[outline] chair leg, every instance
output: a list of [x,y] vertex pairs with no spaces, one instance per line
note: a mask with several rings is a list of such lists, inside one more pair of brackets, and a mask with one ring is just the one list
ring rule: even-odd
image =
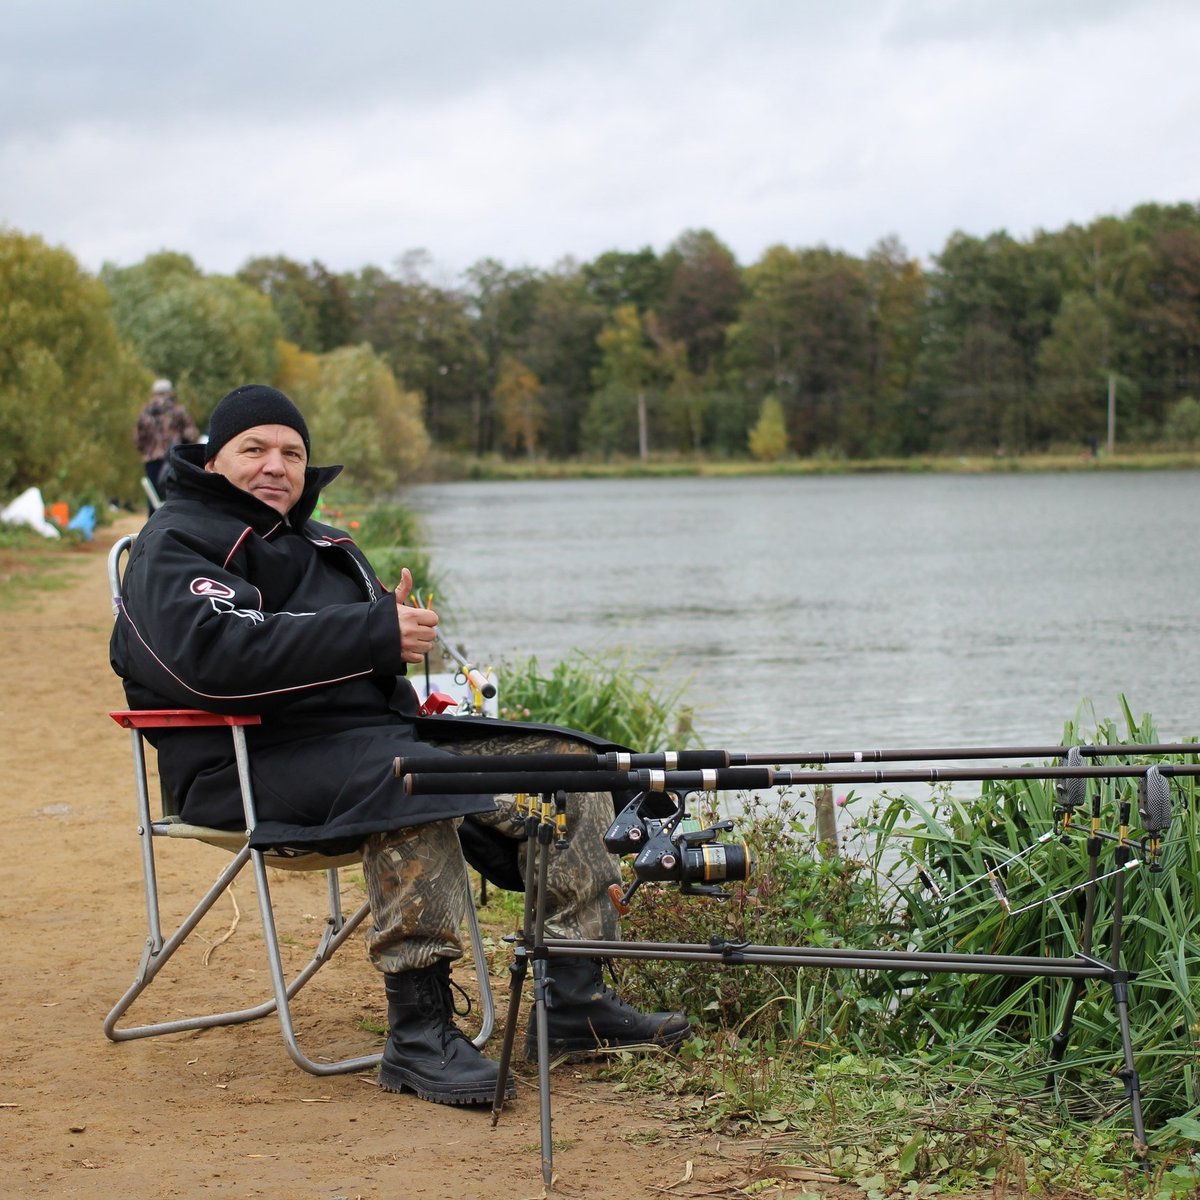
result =
[[[148,934],[133,984],[116,1003],[104,1021],[104,1033],[112,1040],[118,1042],[184,1031],[246,1023],[278,1012],[287,1051],[297,1064],[315,1075],[343,1073],[369,1068],[379,1063],[379,1053],[320,1063],[306,1056],[296,1042],[289,1003],[368,915],[369,906],[365,901],[348,919],[342,918],[339,892],[336,906],[332,906],[321,941],[309,963],[289,982],[285,980],[265,867],[261,853],[245,846],[234,857],[172,935],[164,941],[152,931]],[[239,1009],[120,1028],[117,1022],[145,990],[249,862],[256,876],[260,914],[272,983],[272,997],[256,1005]]]
[[[251,850],[250,854],[256,879],[261,920],[275,1000],[272,1005],[277,1012],[284,1042],[289,1055],[296,1064],[313,1075],[324,1076],[351,1072],[377,1066],[381,1058],[380,1052],[328,1062],[317,1062],[305,1054],[298,1045],[291,1016],[290,1000],[356,928],[367,915],[369,904],[365,901],[347,922],[334,932],[335,924],[340,917],[340,890],[337,894],[336,913],[331,912],[331,920],[313,958],[289,985],[285,979],[271,900],[265,861],[261,851]],[[331,901],[337,881],[331,881]]]
[[[104,1023],[104,1033],[113,1041],[120,1042],[171,1033],[245,1023],[277,1013],[286,1050],[297,1066],[319,1077],[376,1067],[382,1055],[376,1053],[323,1062],[313,1059],[300,1048],[294,1027],[290,1002],[363,922],[369,913],[369,903],[363,902],[347,920],[342,913],[340,886],[335,869],[327,872],[329,911],[324,932],[311,959],[289,982],[285,976],[270,892],[267,865],[262,853],[246,847],[239,851],[173,934],[165,940],[153,930],[147,937],[134,982],[113,1007]],[[255,1005],[239,1009],[120,1028],[120,1019],[150,984],[249,862],[254,874],[273,997]],[[472,901],[468,908],[468,931],[477,974],[481,1007],[481,1028],[472,1041],[481,1048],[495,1029],[495,1004],[477,912]]]
[[[172,935],[164,941],[154,920],[147,937],[134,982],[111,1009],[104,1023],[104,1032],[112,1041],[124,1041],[162,1034],[247,1022],[274,1011],[274,1000],[244,1009],[123,1028],[116,1024],[133,1003],[146,989],[249,861],[250,850],[246,847],[238,853]],[[155,917],[158,911],[156,894],[152,900]]]
[[476,1047],[481,1049],[490,1037],[495,1027],[496,1007],[488,969],[488,965],[476,908],[468,879],[467,888],[468,897],[467,912],[467,924],[478,983],[481,1008],[481,1029],[472,1040]]

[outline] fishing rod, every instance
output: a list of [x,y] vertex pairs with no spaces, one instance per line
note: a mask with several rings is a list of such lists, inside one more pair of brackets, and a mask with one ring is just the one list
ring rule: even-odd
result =
[[639,790],[653,792],[743,790],[807,785],[970,782],[974,781],[1112,778],[1140,778],[1153,768],[1164,778],[1200,776],[1200,764],[1165,763],[1157,767],[1122,764],[960,768],[954,767],[789,771],[766,767],[738,767],[683,769],[631,768],[626,770],[584,766],[587,755],[464,755],[445,760],[418,755],[395,758],[393,768],[408,795],[573,791],[606,791]]
[[[464,679],[483,699],[492,699],[497,695],[496,684],[491,680],[444,638],[439,629],[435,627],[434,631],[436,640],[444,653],[457,664]],[[423,601],[420,593],[416,592],[408,598],[413,607],[432,609],[433,597],[431,592]]]
[[[736,753],[724,750],[690,750],[641,753],[614,751],[593,754],[561,754],[480,756],[472,760],[477,771],[512,770],[518,761],[522,768],[535,771],[572,770],[703,770],[739,767],[882,762],[930,762],[980,759],[1047,758],[1066,758],[1065,765],[1083,766],[1082,758],[1153,757],[1172,755],[1200,755],[1200,743],[1117,744],[1086,746],[994,746],[794,752]],[[405,760],[407,772],[455,771],[461,768],[440,758],[411,756]],[[826,782],[838,782],[832,772],[822,774]]]
[[[749,857],[730,853],[714,840],[718,828],[675,836],[674,825],[655,824],[655,814],[639,810],[649,795],[670,795],[682,816],[682,797],[690,793],[838,783],[936,783],[958,781],[1030,780],[1061,779],[1055,828],[999,866],[992,866],[958,891],[986,880],[1006,913],[1012,912],[1001,871],[1055,837],[1070,832],[1069,814],[1082,800],[1088,779],[1138,778],[1139,808],[1152,872],[1160,871],[1161,836],[1171,821],[1170,777],[1200,775],[1200,764],[1087,765],[1081,753],[1070,753],[1066,764],[1044,766],[818,771],[787,771],[766,767],[733,767],[684,770],[634,769],[566,769],[564,764],[587,757],[575,755],[490,755],[431,760],[424,756],[396,757],[393,769],[408,795],[602,791],[638,793],[625,812],[633,812],[632,827],[640,838],[654,837],[638,853],[634,871],[639,881],[677,877],[707,882],[748,876]],[[636,884],[613,900],[622,911],[627,907]],[[624,838],[613,852],[634,852],[634,845]],[[1118,846],[1126,846],[1128,820],[1123,819]],[[1105,836],[1096,830],[1093,841]]]

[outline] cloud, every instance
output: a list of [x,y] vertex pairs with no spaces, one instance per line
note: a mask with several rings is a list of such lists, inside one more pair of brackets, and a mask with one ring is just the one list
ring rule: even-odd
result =
[[1190,58],[1200,39],[1200,10],[1185,2],[887,0],[835,7],[778,0],[571,3],[543,0],[317,4],[300,0],[167,6],[126,0],[101,6],[85,0],[10,0],[0,55],[0,219],[72,249],[86,265],[133,261],[164,247],[191,253],[206,270],[232,271],[250,255],[279,253],[339,269],[388,263],[417,246],[454,272],[483,257],[545,268],[566,254],[586,260],[607,249],[663,248],[688,228],[709,227],[747,263],[772,244],[828,244],[861,255],[881,236],[896,232],[915,254],[932,255],[956,228],[980,234],[1005,227],[1018,236],[1151,201],[1200,198],[1193,123],[1200,92]]

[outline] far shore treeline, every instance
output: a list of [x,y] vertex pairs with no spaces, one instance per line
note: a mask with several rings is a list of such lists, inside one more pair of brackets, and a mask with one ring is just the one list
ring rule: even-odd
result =
[[684,231],[664,252],[615,250],[541,271],[485,258],[449,282],[422,251],[346,274],[282,257],[252,257],[233,277],[207,273],[188,256],[164,250],[133,266],[104,265],[97,277],[39,236],[0,226],[0,500],[31,484],[76,496],[135,498],[139,468],[131,444],[132,423],[154,377],[169,376],[201,427],[225,390],[250,380],[274,383],[293,395],[309,415],[320,459],[346,463],[348,484],[372,495],[391,491],[401,480],[469,459],[546,460],[884,458],[955,454],[1097,453],[1115,429],[1121,447],[1192,449],[1200,440],[1200,203],[1153,204],[1020,240],[1002,231],[981,237],[956,232],[926,267],[889,236],[862,258],[827,248],[774,246],[746,266],[709,230]]

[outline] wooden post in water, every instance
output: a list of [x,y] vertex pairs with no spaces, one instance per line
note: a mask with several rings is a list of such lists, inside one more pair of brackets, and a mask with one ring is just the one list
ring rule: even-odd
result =
[[832,786],[825,784],[814,787],[815,818],[818,846],[822,855],[827,858],[834,858],[839,856],[839,847],[836,814]]

